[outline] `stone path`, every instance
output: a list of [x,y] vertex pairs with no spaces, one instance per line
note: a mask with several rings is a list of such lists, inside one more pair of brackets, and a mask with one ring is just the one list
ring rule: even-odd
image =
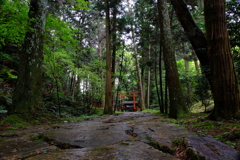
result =
[[[19,131],[17,132],[19,133],[9,132],[0,133],[0,137],[5,137],[5,141],[0,143],[0,160],[7,159],[49,160],[57,159],[58,160],[176,160],[175,156],[174,158],[175,150],[172,144],[176,141],[182,140],[186,148],[187,157],[193,160],[201,159],[212,160],[240,160],[240,153],[220,142],[208,137],[200,137],[191,134],[182,128],[174,124],[161,122],[161,118],[150,114],[151,113],[127,112],[121,114],[92,119],[87,121],[79,122],[69,122],[56,125],[51,128],[47,127],[39,127],[34,130],[27,132],[29,130]],[[35,135],[44,138],[46,142],[40,141],[30,141],[28,137]],[[69,149],[63,149],[64,147]]]

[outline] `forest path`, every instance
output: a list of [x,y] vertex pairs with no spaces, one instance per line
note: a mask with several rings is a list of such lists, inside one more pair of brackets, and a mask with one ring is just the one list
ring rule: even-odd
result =
[[[219,160],[236,160],[240,159],[240,154],[235,150],[220,142],[208,137],[199,137],[188,132],[182,128],[175,124],[164,122],[164,118],[147,113],[137,112],[124,112],[124,113],[98,118],[91,119],[80,122],[69,122],[55,125],[51,127],[45,126],[38,127],[34,129],[30,129],[16,132],[8,132],[0,133],[0,137],[12,137],[0,143],[0,160],[5,159],[52,160],[58,159],[59,160],[63,159],[76,160],[161,160],[174,160],[180,158],[185,160],[187,156],[194,160],[200,159]],[[172,145],[178,142],[182,142],[178,149],[182,149],[184,152],[176,152]],[[41,139],[45,141],[30,141],[29,137]]]

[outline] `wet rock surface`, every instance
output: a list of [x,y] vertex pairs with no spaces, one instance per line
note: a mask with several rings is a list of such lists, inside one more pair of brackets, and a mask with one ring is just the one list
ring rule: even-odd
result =
[[33,155],[44,153],[48,150],[52,150],[56,149],[56,147],[52,145],[53,146],[49,146],[46,142],[41,142],[35,141],[35,142],[20,140],[16,141],[13,141],[1,142],[0,153],[0,159],[12,160],[17,159],[24,157],[27,157]]
[[122,160],[160,160],[158,159],[165,160],[178,160],[172,156],[159,151],[142,142],[130,142],[126,141],[128,142],[124,142],[111,145],[104,145],[92,147],[89,147],[81,149],[76,149],[66,150],[59,152],[53,152],[46,155],[40,155],[33,157],[27,159],[30,160],[54,159],[64,160],[69,159],[79,160],[77,159],[86,160],[117,160],[115,159]]
[[[198,137],[191,134],[182,128],[174,124],[161,122],[161,117],[155,116],[149,113],[131,112],[126,112],[121,114],[92,119],[80,122],[69,122],[55,125],[51,127],[42,126],[35,129],[28,129],[21,131],[13,132],[15,131],[0,133],[0,137],[5,137],[3,142],[0,142],[0,160],[5,159],[9,159],[52,160],[56,159],[105,160],[175,160],[173,142],[179,139],[184,139],[188,156],[187,158],[194,159],[207,159],[211,160],[220,159],[238,160],[239,153],[233,149],[220,142],[208,137]],[[42,138],[42,141],[31,141],[29,137],[40,135],[39,138]],[[64,147],[59,146],[64,145]]]
[[221,142],[211,138],[207,137],[199,137],[195,135],[192,135],[185,138],[185,142],[187,147],[187,154],[196,159],[215,160],[240,160],[240,153],[226,145],[226,144],[221,143]]

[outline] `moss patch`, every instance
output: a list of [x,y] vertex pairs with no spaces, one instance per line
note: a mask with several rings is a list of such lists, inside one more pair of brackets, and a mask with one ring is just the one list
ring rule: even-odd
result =
[[208,120],[207,118],[209,114],[207,113],[190,113],[183,116],[178,119],[178,123],[183,126],[189,131],[196,133],[199,136],[211,136],[219,140],[233,148],[239,151],[240,151],[240,122],[237,120],[226,120],[216,121]]
[[8,116],[2,120],[0,122],[0,129],[4,129],[2,128],[9,129],[16,129],[23,128],[30,125],[28,124],[30,123],[25,122],[19,115],[15,114]]
[[10,115],[6,117],[0,121],[0,131],[9,130],[22,129],[26,127],[31,125],[48,124],[52,124],[62,122],[59,118],[55,116],[48,113],[36,112],[35,113],[31,113],[15,114]]

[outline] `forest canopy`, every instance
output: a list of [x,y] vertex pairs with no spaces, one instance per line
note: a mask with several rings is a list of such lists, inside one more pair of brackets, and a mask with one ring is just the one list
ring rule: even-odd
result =
[[[131,97],[120,97],[119,93],[139,92],[136,100],[140,109],[158,109],[162,113],[166,113],[172,118],[176,118],[192,110],[197,103],[205,107],[205,112],[209,111],[212,119],[222,119],[240,118],[240,100],[238,84],[240,79],[240,2],[236,0],[215,0],[211,3],[203,0],[135,0],[129,1],[125,0],[105,1],[95,0],[89,1],[77,0],[0,0],[0,110],[5,110],[9,114],[20,113],[48,112],[61,117],[68,116],[78,116],[84,114],[93,114],[95,107],[103,107],[106,114],[112,114],[123,109],[122,105],[123,101],[132,101]],[[220,37],[224,37],[222,42]],[[213,19],[218,21],[209,21]]]

